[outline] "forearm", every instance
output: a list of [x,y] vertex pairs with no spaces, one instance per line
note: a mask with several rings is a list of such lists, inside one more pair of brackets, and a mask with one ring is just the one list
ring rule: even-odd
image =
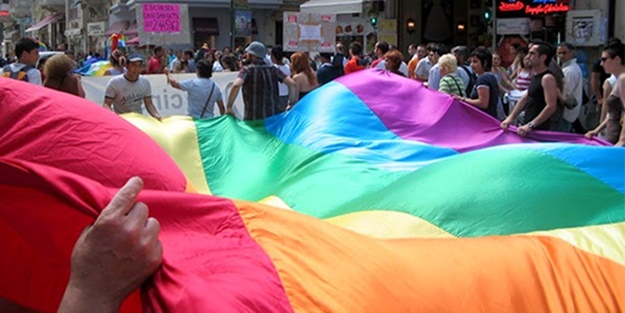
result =
[[488,106],[488,101],[483,101],[483,99],[478,97],[478,99],[475,99],[465,98],[465,102],[471,105],[483,110],[487,108]]
[[226,109],[228,110],[232,110],[235,101],[240,89],[240,86],[233,85],[233,86],[228,97],[228,103]]
[[607,119],[606,119],[602,121],[593,131],[597,133],[601,132],[607,125],[608,121]]
[[167,75],[167,80],[168,82],[172,87],[177,89],[181,89],[180,86],[179,82],[174,79],[171,75]]
[[99,299],[96,297],[90,296],[81,291],[79,288],[73,287],[71,281],[70,281],[62,299],[61,303],[58,309],[58,313],[88,312],[97,313],[113,313],[119,310],[120,303],[116,303],[113,301],[108,301],[105,299]]
[[146,103],[146,109],[151,116],[155,118],[160,120],[161,118],[160,114],[158,112],[153,104],[154,103]]
[[547,105],[539,114],[538,116],[537,116],[531,121],[535,127],[539,126],[547,120],[555,113],[556,109],[556,105]]
[[161,119],[161,117],[160,115],[154,107],[150,108],[147,109],[147,110],[149,114],[153,117],[157,119]]

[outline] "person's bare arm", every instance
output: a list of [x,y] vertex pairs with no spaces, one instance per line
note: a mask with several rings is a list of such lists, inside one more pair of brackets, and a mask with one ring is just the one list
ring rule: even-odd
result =
[[220,99],[215,102],[217,103],[220,113],[220,115],[224,115],[226,110],[225,111],[224,103],[222,99]]
[[[543,77],[541,82],[544,90],[544,97],[546,105],[543,109],[534,120],[530,121],[529,123],[518,128],[517,133],[522,136],[523,136],[532,131],[532,129],[540,125],[550,118],[554,114],[557,109],[557,102],[559,90],[554,76],[550,74],[543,76]],[[529,126],[530,122],[533,126],[531,127]]]
[[77,95],[80,97],[85,98],[86,96],[86,94],[81,81],[81,76],[75,74],[75,76],[77,87]]
[[[607,99],[612,92],[612,88],[613,89],[608,80],[606,80],[603,85],[604,92],[603,93],[603,99]],[[600,120],[600,121],[604,121],[607,115],[607,106],[603,105],[603,100],[599,105],[601,109]]]
[[297,90],[297,85],[295,81],[291,78],[287,76],[284,80],[284,83],[288,86],[289,94],[290,105],[293,106],[299,99],[299,94]]
[[604,95],[601,93],[601,89],[600,87],[602,83],[601,80],[601,73],[592,71],[594,72],[591,72],[590,81],[590,86],[593,93],[596,97],[598,105],[602,105],[604,99]]
[[234,114],[233,109],[234,103],[242,86],[244,81],[241,78],[237,77],[234,81],[229,94],[228,97],[228,102],[225,113],[233,115]]
[[112,107],[113,99],[111,98],[105,97],[103,107],[107,109],[112,111]]
[[[621,74],[618,78],[615,89],[616,88],[617,88],[616,95],[618,95],[625,110],[625,103],[623,102],[625,99],[625,75]],[[619,139],[615,145],[616,146],[621,146],[619,147],[625,146],[625,127],[622,127]]]
[[153,97],[145,97],[144,100],[144,104],[145,102],[146,109],[151,116],[159,120],[159,121],[162,119],[156,108],[153,103],[152,98]]
[[123,300],[135,290],[151,275],[157,270],[162,261],[162,245],[158,238],[160,226],[157,220],[149,216],[149,208],[144,204],[136,200],[143,187],[143,181],[136,177],[131,179],[117,193],[100,214],[93,225],[86,228],[79,237],[74,247],[71,258],[71,271],[70,278],[59,308],[58,313],[75,312],[117,312]]
[[478,86],[477,91],[478,95],[478,99],[473,99],[465,98],[464,101],[469,104],[476,107],[484,110],[488,108],[489,103],[490,99],[490,92],[489,88],[479,88]]
[[172,87],[177,89],[181,89],[179,82],[173,78],[173,77],[169,72],[167,69],[166,72],[167,81]]

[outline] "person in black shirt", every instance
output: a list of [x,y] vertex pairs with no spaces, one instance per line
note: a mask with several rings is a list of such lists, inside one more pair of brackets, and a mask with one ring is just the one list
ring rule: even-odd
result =
[[337,65],[336,62],[331,62],[332,57],[332,53],[320,53],[321,60],[322,64],[317,72],[317,79],[320,86],[321,86],[343,75],[343,71],[342,60],[340,60]]
[[487,49],[479,48],[473,51],[470,56],[471,67],[478,76],[475,85],[469,94],[469,98],[467,98],[456,95],[455,98],[480,109],[491,116],[497,119],[497,107],[499,103],[499,86],[496,77],[491,73],[492,61],[492,55]]
[[541,130],[549,130],[550,126],[550,119],[557,109],[558,87],[555,76],[550,72],[548,68],[553,56],[553,49],[546,43],[537,43],[532,45],[528,55],[534,74],[527,94],[518,101],[512,112],[501,124],[501,128],[505,130],[512,124],[518,114],[525,108],[525,125],[521,126],[517,129],[517,133],[522,136],[526,135],[534,129]]

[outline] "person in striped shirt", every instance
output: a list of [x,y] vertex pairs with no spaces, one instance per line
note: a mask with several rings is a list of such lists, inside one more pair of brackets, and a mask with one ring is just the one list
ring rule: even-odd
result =
[[447,53],[440,57],[438,63],[439,68],[441,77],[439,84],[439,91],[452,95],[457,95],[461,97],[466,97],[465,88],[464,83],[460,77],[456,74],[457,70],[457,61],[456,57],[452,54]]

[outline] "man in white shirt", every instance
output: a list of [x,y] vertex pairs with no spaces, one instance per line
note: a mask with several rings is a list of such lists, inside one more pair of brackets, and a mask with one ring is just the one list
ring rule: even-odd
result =
[[434,52],[437,49],[435,44],[431,43],[427,45],[428,56],[420,60],[415,70],[414,75],[416,80],[423,82],[427,82],[429,77],[430,69],[439,61]]
[[17,79],[37,85],[42,85],[42,79],[40,71],[35,67],[39,58],[39,43],[31,38],[22,38],[16,43],[15,50],[15,54],[18,59],[16,63],[10,64],[3,67],[0,72],[0,76],[10,78]]
[[581,70],[574,55],[574,46],[565,42],[560,44],[557,50],[557,55],[560,61],[565,80],[565,85],[562,93],[565,99],[568,98],[573,98],[576,102],[576,106],[572,108],[564,107],[563,117],[559,123],[558,131],[565,132],[571,132],[573,123],[579,116],[581,110],[583,94],[583,78]]
[[152,102],[151,90],[151,86],[148,79],[140,75],[143,68],[144,60],[140,55],[131,55],[127,60],[126,68],[127,72],[123,74],[113,77],[107,84],[105,91],[104,107],[119,114],[132,112],[142,114],[142,104],[145,104],[146,109],[150,115],[161,121],[161,117]]

